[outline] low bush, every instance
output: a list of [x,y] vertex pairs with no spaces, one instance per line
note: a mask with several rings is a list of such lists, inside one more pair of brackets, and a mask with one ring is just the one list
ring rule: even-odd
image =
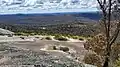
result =
[[94,54],[90,53],[92,54],[86,54],[83,60],[86,64],[89,64],[94,65],[98,67],[102,67],[102,61],[100,57],[98,55]]
[[57,50],[56,46],[53,46],[53,50]]
[[52,38],[48,37],[44,38],[47,40],[52,40]]
[[78,39],[80,37],[76,36],[72,36],[73,39]]
[[68,41],[68,39],[64,37],[60,36],[55,36],[54,39],[61,41]]
[[26,39],[24,37],[20,37],[22,39]]
[[117,61],[116,59],[115,66],[113,67],[120,67],[120,57]]
[[34,37],[38,39],[40,37]]
[[84,41],[84,38],[79,38],[80,41]]
[[60,47],[60,51],[61,50],[65,52],[68,52],[69,50],[69,48],[67,47]]

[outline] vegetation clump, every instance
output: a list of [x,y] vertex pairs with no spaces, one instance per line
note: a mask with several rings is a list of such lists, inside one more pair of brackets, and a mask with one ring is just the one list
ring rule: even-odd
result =
[[[102,65],[102,62],[100,58],[97,54],[88,54],[86,55],[85,56],[85,57],[83,61],[88,64],[90,64],[94,65],[98,67],[102,67],[101,63]],[[98,62],[98,60],[99,60],[99,61]]]
[[24,37],[20,37],[22,39],[26,39]]
[[60,47],[60,51],[61,50],[65,52],[68,52],[69,50],[69,48],[67,47]]
[[40,38],[38,37],[34,37],[38,39]]
[[[84,47],[87,51],[88,49],[90,54],[91,52],[90,56],[88,53],[84,58],[84,62],[88,64],[97,65],[95,66],[101,67],[105,60],[104,59],[107,52],[106,51],[106,38],[104,34],[99,34],[97,35],[91,39],[88,39],[86,43],[85,42]],[[120,49],[120,44],[118,43],[114,43],[111,48],[111,52],[110,55],[111,53],[110,59],[111,57],[111,62],[114,66],[114,62],[119,58],[120,51],[119,47]],[[119,62],[118,60],[116,65],[119,67]],[[88,59],[89,58],[91,59]],[[95,59],[96,58],[98,59]]]
[[72,36],[73,39],[79,39],[79,37],[77,36]]
[[68,39],[62,36],[55,36],[54,39],[61,41],[68,41]]
[[47,49],[48,50],[57,50],[65,52],[67,52],[71,49],[68,48],[70,47],[62,46],[50,45],[52,46],[48,46]]
[[115,63],[115,67],[120,67],[120,57]]
[[80,41],[84,41],[84,38],[79,38]]
[[52,38],[48,37],[44,38],[47,40],[52,40]]
[[53,46],[53,50],[57,50],[56,46]]

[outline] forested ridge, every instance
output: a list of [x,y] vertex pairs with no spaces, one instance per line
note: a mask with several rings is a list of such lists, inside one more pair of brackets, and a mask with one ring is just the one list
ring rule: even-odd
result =
[[97,23],[88,23],[74,22],[70,22],[72,23],[68,23],[56,24],[47,25],[33,24],[9,24],[5,23],[7,24],[3,23],[5,24],[1,23],[0,26],[1,28],[6,29],[7,29],[16,33],[25,33],[32,34],[30,33],[37,34],[47,34],[51,35],[58,34],[69,35],[67,34],[71,35],[86,36],[93,36],[93,35],[98,33],[99,31],[100,30],[96,30],[99,28]]

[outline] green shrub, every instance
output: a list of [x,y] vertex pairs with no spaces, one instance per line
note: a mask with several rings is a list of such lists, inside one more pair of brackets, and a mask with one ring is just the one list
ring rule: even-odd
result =
[[78,39],[80,37],[76,36],[72,36],[73,39]]
[[115,64],[115,67],[120,67],[120,59],[118,59]]
[[38,39],[40,37],[34,37]]
[[47,40],[52,40],[52,38],[48,37],[44,38]]
[[79,38],[79,40],[84,41],[84,38]]
[[88,53],[90,54],[86,54],[83,60],[86,64],[89,64],[94,65],[98,67],[102,67],[102,61],[100,57],[98,57],[100,56],[92,53]]
[[20,37],[22,39],[26,39],[24,37]]
[[68,39],[64,37],[60,36],[55,36],[54,39],[61,41],[68,41]]
[[53,46],[53,50],[57,50],[56,46]]
[[34,33],[30,33],[31,34],[28,34],[32,36],[36,34]]
[[67,35],[66,37],[71,38],[71,35]]
[[69,48],[67,47],[60,47],[60,51],[61,50],[65,52],[68,52],[69,50]]

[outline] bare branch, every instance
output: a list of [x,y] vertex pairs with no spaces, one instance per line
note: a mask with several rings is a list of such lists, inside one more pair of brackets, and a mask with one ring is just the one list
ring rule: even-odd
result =
[[117,27],[115,31],[115,33],[112,37],[111,42],[110,40],[110,45],[112,45],[115,41],[116,40],[120,30],[120,21],[117,25]]
[[[106,11],[109,10],[109,3],[106,3],[105,9]],[[116,1],[112,1],[111,3],[111,7],[115,8],[113,7],[116,3]]]
[[[105,32],[107,33],[108,32],[107,29],[107,25],[106,21],[107,17],[107,13],[104,6],[105,6],[106,0],[104,0],[103,4],[102,1],[103,0],[97,0],[97,1],[99,5],[101,10],[102,10],[103,14],[103,21],[105,28]],[[106,33],[106,35],[107,35],[107,34]]]
[[103,4],[106,4],[106,0],[104,0]]
[[[107,39],[107,42],[109,43],[110,35],[110,29],[111,17],[111,7],[112,5],[111,0],[109,0],[109,7],[108,14],[108,18],[107,29],[108,33],[107,31],[107,37],[106,35]],[[108,44],[108,45],[109,45],[109,44]]]
[[99,5],[101,10],[102,9],[103,11],[104,6],[103,8],[103,4],[101,0],[97,0],[97,1]]

